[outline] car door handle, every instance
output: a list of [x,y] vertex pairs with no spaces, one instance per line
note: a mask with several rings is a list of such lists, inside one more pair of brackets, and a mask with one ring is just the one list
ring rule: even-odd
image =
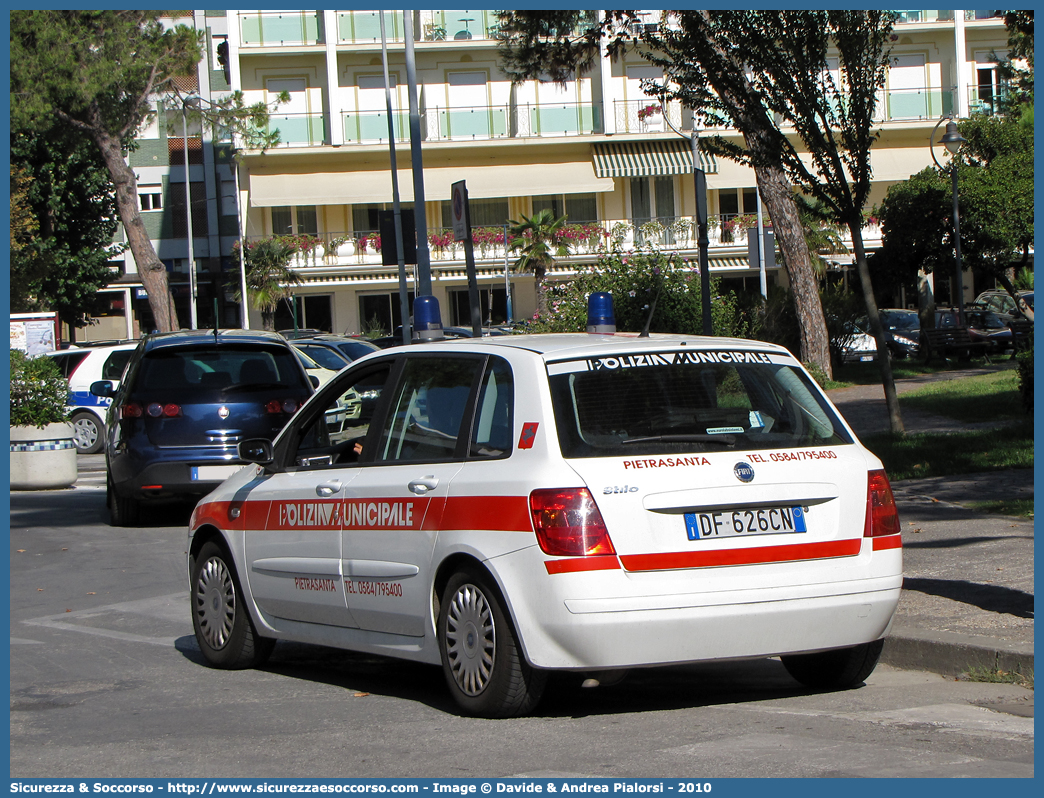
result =
[[420,479],[414,480],[408,483],[408,489],[416,494],[422,495],[436,488],[440,481],[431,474]]
[[318,496],[330,496],[340,491],[343,486],[340,480],[336,479],[317,485],[315,490]]

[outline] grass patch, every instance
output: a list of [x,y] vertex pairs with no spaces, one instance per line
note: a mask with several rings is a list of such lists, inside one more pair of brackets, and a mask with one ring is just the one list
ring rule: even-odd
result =
[[1000,429],[981,430],[941,435],[927,433],[901,436],[897,436],[887,433],[864,437],[862,441],[884,464],[891,480],[940,476],[1017,468],[1032,468],[1034,452],[1033,427],[1031,421],[1024,420],[1020,423]]
[[971,509],[985,513],[1014,516],[1030,519],[1034,519],[1034,503],[1032,499],[1002,499],[998,500],[964,503]]
[[1012,369],[957,379],[938,381],[900,395],[900,405],[907,407],[968,422],[995,421],[1020,421],[1026,418],[1018,385],[1017,373]]
[[[974,359],[965,363],[935,360],[928,364],[917,358],[908,358],[903,360],[892,360],[892,371],[895,380],[942,372],[989,366],[985,359]],[[856,384],[862,385],[877,384],[881,382],[880,366],[875,362],[869,363],[853,363],[843,364],[834,370],[834,379],[838,384],[830,387],[843,387]]]
[[996,668],[974,667],[963,674],[963,680],[974,682],[1010,684],[1018,684],[1034,690],[1034,675],[1032,671],[1024,675],[1020,670],[1006,671]]

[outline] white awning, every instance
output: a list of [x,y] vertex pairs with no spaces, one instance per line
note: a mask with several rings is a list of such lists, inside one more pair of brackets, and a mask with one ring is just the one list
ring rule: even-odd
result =
[[[613,191],[614,179],[597,177],[591,161],[577,162],[517,164],[464,167],[433,167],[424,169],[424,189],[428,201],[450,200],[451,184],[465,179],[470,199]],[[275,170],[270,167],[252,168],[249,177],[250,204],[254,207],[298,205],[343,205],[392,202],[392,184],[390,170],[322,172]],[[400,200],[413,201],[412,171],[400,169],[398,175]]]

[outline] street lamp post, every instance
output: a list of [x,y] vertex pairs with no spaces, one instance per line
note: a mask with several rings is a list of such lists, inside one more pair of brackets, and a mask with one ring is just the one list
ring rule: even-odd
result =
[[192,203],[187,128],[187,110],[190,105],[196,105],[194,97],[189,96],[184,98],[182,105],[183,129],[183,152],[184,156],[187,226],[189,285],[190,319],[190,329],[197,330],[197,304],[195,263],[193,245]]
[[964,327],[963,294],[963,273],[961,249],[958,197],[958,175],[956,155],[961,145],[967,141],[960,134],[952,117],[943,117],[935,126],[930,137],[930,151],[936,165],[942,172],[943,168],[936,157],[934,152],[935,134],[942,123],[946,122],[945,132],[940,141],[951,154],[951,158],[949,170],[951,174],[954,235],[958,325]]

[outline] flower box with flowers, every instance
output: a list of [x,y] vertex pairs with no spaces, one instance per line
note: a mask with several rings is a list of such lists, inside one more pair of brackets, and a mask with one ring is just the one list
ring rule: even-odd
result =
[[648,120],[652,117],[661,114],[662,110],[659,105],[653,104],[648,105],[639,109],[637,113],[638,120],[644,122]]

